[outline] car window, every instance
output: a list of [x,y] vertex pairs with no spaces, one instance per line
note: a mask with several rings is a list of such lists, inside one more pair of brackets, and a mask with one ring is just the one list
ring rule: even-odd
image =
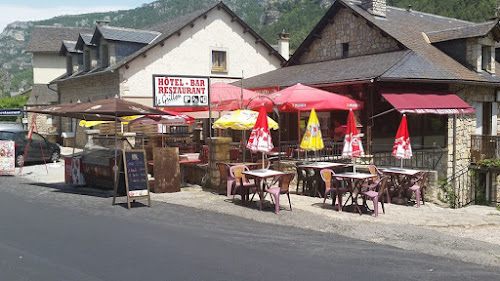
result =
[[14,140],[15,134],[11,132],[0,132],[0,140]]
[[35,141],[37,142],[35,143],[41,143],[41,144],[43,147],[46,143],[46,141],[44,137],[36,133],[33,133],[32,136],[32,140]]

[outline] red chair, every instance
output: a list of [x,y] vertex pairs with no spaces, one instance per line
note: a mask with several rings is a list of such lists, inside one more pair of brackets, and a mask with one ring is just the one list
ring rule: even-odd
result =
[[[324,205],[326,201],[328,195],[330,195],[332,199],[332,205],[335,205],[336,199],[336,197],[340,197],[343,194],[349,191],[349,189],[345,187],[339,187],[337,190],[337,186],[334,184],[335,180],[340,181],[343,179],[335,178],[334,177],[335,174],[333,170],[329,169],[322,169],[320,172],[321,177],[325,184],[325,188],[323,204]],[[342,209],[342,203],[340,200],[338,203],[338,208],[340,212]],[[319,190],[318,189],[318,194],[321,198],[321,194],[319,194]],[[337,184],[341,184],[338,181]]]
[[286,194],[288,198],[290,209],[291,211],[292,209],[289,191],[290,184],[293,179],[295,175],[294,173],[288,173],[279,177],[278,182],[278,186],[276,187],[267,188],[265,191],[271,195],[274,199],[275,208],[275,212],[277,215],[280,209],[280,195],[282,194]]
[[364,203],[366,206],[366,199],[368,199],[372,200],[374,208],[374,214],[376,218],[378,215],[378,204],[380,201],[384,215],[385,213],[384,202],[383,197],[386,189],[387,183],[389,176],[382,176],[380,180],[377,183],[374,189],[375,190],[362,191],[361,194],[363,197]]
[[424,197],[424,190],[426,186],[425,186],[428,174],[428,172],[422,172],[418,177],[416,180],[415,184],[409,187],[410,190],[414,192],[417,206],[418,209],[420,206],[420,197],[422,200],[422,204],[425,204]]

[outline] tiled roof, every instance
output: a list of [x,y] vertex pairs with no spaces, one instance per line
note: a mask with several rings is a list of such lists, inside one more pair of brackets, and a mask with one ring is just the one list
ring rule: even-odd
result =
[[79,33],[87,33],[92,31],[92,28],[82,27],[68,27],[46,26],[34,26],[31,36],[26,48],[26,52],[48,52],[59,53],[61,46],[61,42],[64,40],[74,40],[78,37]]
[[76,41],[71,41],[63,40],[60,51],[59,50],[59,55],[66,55],[67,52],[72,53],[83,53],[80,51],[75,49],[76,43]]
[[92,45],[91,40],[93,36],[93,34],[82,34],[82,33],[78,35],[78,38],[76,42],[75,49],[78,50],[83,51],[84,46],[93,46],[93,43]]
[[[270,45],[244,22],[222,2],[219,2],[208,7],[178,17],[168,21],[151,26],[148,28],[149,32],[160,32],[161,34],[150,43],[127,57],[112,65],[104,69],[95,69],[89,72],[74,74],[69,77],[62,76],[53,81],[59,81],[92,74],[98,75],[102,73],[115,70],[127,64],[147,51],[159,44],[168,44],[168,39],[173,36],[181,32],[182,29],[194,23],[194,21],[205,15],[215,9],[221,9],[227,12],[232,18],[235,23],[240,23],[247,32],[251,34],[262,44],[270,51],[268,52],[279,59],[284,63],[285,59]],[[78,40],[76,48],[79,48],[80,40]]]
[[92,38],[91,43],[96,44],[99,37],[100,36],[107,40],[118,41],[132,42],[137,43],[148,44],[152,42],[156,38],[161,34],[159,32],[144,30],[133,29],[117,27],[105,26],[98,26]]
[[468,26],[460,27],[456,28],[452,28],[444,30],[427,32],[426,34],[430,41],[433,43],[458,39],[476,37],[483,37],[485,36],[496,27],[498,29],[498,24],[498,20],[490,21],[478,24],[472,24]]
[[133,54],[118,63],[111,68],[116,69],[126,64],[143,53],[159,44],[168,44],[168,39],[172,36],[178,33],[185,27],[194,23],[195,20],[205,15],[215,8],[220,8],[230,14],[234,21],[242,25],[246,31],[255,36],[257,41],[264,45],[273,55],[277,57],[283,62],[286,60],[270,45],[244,22],[222,2],[220,2],[205,8],[201,9],[175,18],[171,20],[151,26],[147,29],[160,32],[162,34],[150,44],[142,48]]
[[[27,106],[34,105],[47,105],[49,104],[58,102],[58,93],[48,88],[48,85],[44,84],[34,84],[32,88],[32,91],[30,96],[26,104]],[[58,88],[54,85],[49,86],[53,89],[54,89]]]
[[[395,64],[379,77],[380,80],[413,80],[417,79],[440,80],[457,80],[486,83],[499,81],[498,76],[487,73],[478,73],[466,67],[453,59],[431,44],[427,42],[423,34],[452,29],[462,29],[464,34],[479,34],[489,27],[493,29],[492,22],[481,24],[475,24],[466,21],[413,11],[387,6],[386,18],[375,17],[362,8],[359,1],[337,0],[289,60],[287,65],[294,65],[303,53],[314,40],[318,40],[315,35],[320,33],[340,9],[347,8],[366,20],[368,24],[398,41],[405,48],[411,51],[406,57]],[[370,67],[369,61],[362,60],[364,67]],[[306,64],[297,67],[309,68]],[[270,73],[260,76],[272,75]],[[331,75],[333,83],[335,78]],[[500,69],[496,68],[499,75]]]
[[253,88],[271,86],[287,87],[299,83],[309,85],[316,85],[343,82],[346,81],[355,81],[369,80],[380,76],[400,61],[405,59],[413,53],[406,51],[398,51],[364,56],[347,58],[338,60],[332,60],[321,62],[290,66],[282,68],[249,78],[243,80],[243,86],[246,88]]

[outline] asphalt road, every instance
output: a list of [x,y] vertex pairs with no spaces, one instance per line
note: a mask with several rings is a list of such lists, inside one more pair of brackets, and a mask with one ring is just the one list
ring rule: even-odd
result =
[[218,214],[165,203],[155,203],[151,209],[138,203],[132,210],[127,210],[123,205],[111,206],[111,199],[102,194],[86,190],[76,193],[31,183],[16,177],[0,177],[0,280],[200,280],[420,280],[500,280],[500,270],[399,249],[388,246],[352,239],[344,236],[260,223],[231,216]]

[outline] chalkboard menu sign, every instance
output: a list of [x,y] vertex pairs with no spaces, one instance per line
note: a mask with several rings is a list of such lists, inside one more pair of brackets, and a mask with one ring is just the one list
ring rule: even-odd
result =
[[126,186],[127,200],[128,206],[130,209],[130,200],[141,199],[148,199],[148,205],[150,205],[150,199],[147,168],[146,154],[145,150],[125,150],[123,154],[124,169]]

